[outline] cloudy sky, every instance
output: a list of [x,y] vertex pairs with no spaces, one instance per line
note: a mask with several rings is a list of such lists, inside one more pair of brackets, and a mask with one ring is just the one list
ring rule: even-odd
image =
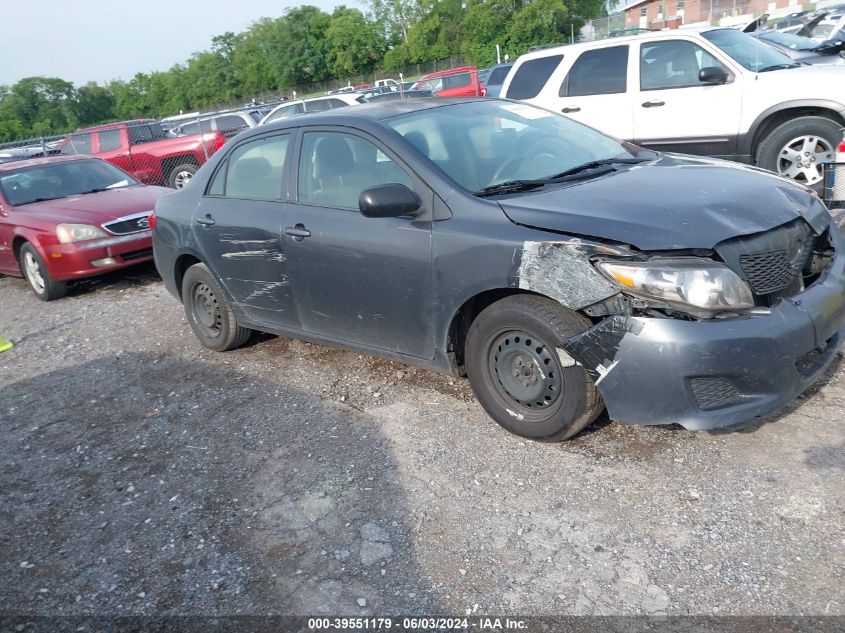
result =
[[[4,0],[0,23],[0,85],[11,85],[23,77],[40,75],[59,77],[79,85],[88,81],[102,82],[112,79],[130,79],[135,73],[167,69],[175,63],[183,62],[194,52],[209,48],[213,36],[229,31],[240,32],[261,17],[278,17],[288,8],[302,3],[290,0]],[[328,11],[338,4],[362,8],[364,4],[351,0],[307,0],[311,4]]]

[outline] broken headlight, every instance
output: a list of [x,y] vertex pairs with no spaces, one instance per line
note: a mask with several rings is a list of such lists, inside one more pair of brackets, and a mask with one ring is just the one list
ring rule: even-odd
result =
[[595,265],[604,275],[623,286],[623,292],[632,296],[655,301],[684,310],[696,316],[708,316],[721,311],[748,309],[755,305],[749,285],[723,264],[702,259],[663,259],[646,262],[621,262],[601,261]]

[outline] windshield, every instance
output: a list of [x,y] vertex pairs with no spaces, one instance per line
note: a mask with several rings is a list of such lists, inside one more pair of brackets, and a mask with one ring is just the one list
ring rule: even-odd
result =
[[792,50],[800,51],[811,50],[819,44],[810,38],[776,31],[769,31],[759,34],[760,38],[786,47]]
[[139,184],[135,179],[103,160],[91,159],[85,160],[61,162],[22,168],[18,170],[0,174],[0,191],[11,206],[24,205],[39,201],[62,198],[110,189],[114,189]]
[[491,99],[454,104],[388,118],[384,123],[395,130],[461,186],[471,192],[512,180],[544,179],[589,162],[619,157],[628,158],[633,157],[620,142],[561,115],[526,104]]
[[748,70],[756,72],[799,66],[785,54],[747,34],[733,29],[721,29],[704,32],[703,36]]

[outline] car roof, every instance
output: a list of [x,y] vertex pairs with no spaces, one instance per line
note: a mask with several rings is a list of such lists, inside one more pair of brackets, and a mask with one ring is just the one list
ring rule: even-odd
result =
[[446,70],[429,73],[420,78],[419,82],[426,79],[432,78],[465,72],[470,72],[478,70],[475,66],[466,66]]
[[617,46],[636,41],[645,41],[676,38],[681,35],[699,35],[706,32],[721,30],[737,30],[731,27],[713,26],[705,26],[701,27],[686,27],[678,29],[666,29],[659,31],[653,31],[631,35],[555,46],[534,51],[521,55],[516,62],[540,58],[563,53],[567,51],[580,50],[606,45],[611,46]]
[[157,121],[153,119],[136,119],[134,120],[124,121],[77,129],[71,134],[85,133],[111,129],[152,123],[156,123]]
[[69,162],[88,159],[101,160],[95,157],[84,155],[54,155],[56,156],[39,157],[0,163],[0,173],[15,170],[22,168],[54,163]]
[[273,122],[254,128],[249,132],[243,132],[243,138],[250,134],[259,135],[271,129],[282,129],[302,127],[305,120],[308,126],[331,125],[338,125],[379,121],[403,114],[429,110],[456,104],[476,101],[489,102],[491,98],[459,98],[422,97],[410,99],[403,99],[365,103],[353,108],[340,108],[288,118]]

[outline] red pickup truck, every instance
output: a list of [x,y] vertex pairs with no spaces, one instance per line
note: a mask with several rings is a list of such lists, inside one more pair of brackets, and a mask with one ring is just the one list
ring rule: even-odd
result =
[[60,145],[60,154],[84,154],[96,156],[106,160],[126,171],[145,184],[167,186],[178,189],[185,186],[200,166],[225,143],[226,139],[219,130],[173,138],[168,137],[157,121],[149,120],[134,120],[81,129],[66,137]]

